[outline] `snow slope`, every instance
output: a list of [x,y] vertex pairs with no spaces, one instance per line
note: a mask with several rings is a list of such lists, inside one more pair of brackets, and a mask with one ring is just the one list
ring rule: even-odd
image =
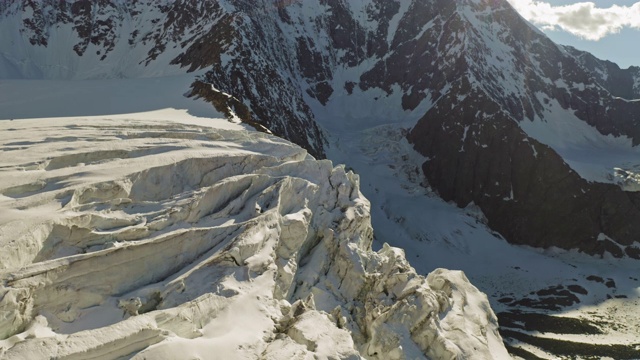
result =
[[578,118],[570,109],[564,109],[554,100],[548,104],[543,117],[536,116],[533,121],[524,121],[520,123],[521,128],[530,136],[554,149],[581,177],[591,182],[611,183],[616,184],[626,191],[640,191],[640,179],[638,175],[640,171],[640,146],[633,146],[632,139],[626,136],[603,135],[594,128]]
[[[359,177],[327,161],[316,161],[301,148],[269,135],[248,131],[226,120],[193,116],[198,101],[189,100],[184,109],[171,109],[152,92],[138,97],[140,113],[127,113],[128,105],[118,112],[118,100],[112,104],[113,117],[91,106],[77,106],[71,117],[41,118],[48,106],[86,94],[93,82],[15,82],[9,84],[13,89],[39,89],[44,96],[56,87],[65,90],[49,104],[45,98],[35,111],[18,102],[7,101],[0,104],[1,114],[12,114],[14,120],[0,119],[0,289],[0,355],[3,359],[96,358],[176,359],[221,357],[226,359],[337,358],[399,359],[404,358],[508,358],[486,296],[473,287],[461,271],[437,270],[425,277],[417,274],[399,249],[385,246],[378,252],[371,251],[370,204],[359,191]],[[146,80],[130,80],[123,88],[146,87]],[[158,79],[164,86],[178,79]]]
[[[182,52],[189,42],[184,40],[188,36],[192,40],[203,33],[203,25],[182,18],[189,18],[192,11],[198,11],[199,22],[207,22],[216,17],[218,9],[212,6],[201,7],[196,4],[177,4],[172,1],[136,2],[115,0],[99,2],[12,1],[2,5],[0,17],[0,70],[0,78],[25,79],[94,79],[156,77],[182,74],[186,71],[178,66],[170,66],[171,61]],[[173,4],[183,10],[184,14],[171,13]],[[89,13],[84,13],[82,8],[88,5]],[[166,20],[171,17],[171,22]]]
[[198,122],[207,121],[216,123],[216,127],[223,127],[231,129],[245,129],[242,125],[233,124],[223,119],[224,115],[216,111],[212,105],[202,101],[195,101],[183,95],[189,91],[195,74],[150,78],[128,79],[80,80],[75,81],[63,80],[30,80],[0,79],[0,119],[35,119],[81,117],[106,117],[113,119],[127,119],[132,118],[146,120],[161,120],[184,121],[188,119]]

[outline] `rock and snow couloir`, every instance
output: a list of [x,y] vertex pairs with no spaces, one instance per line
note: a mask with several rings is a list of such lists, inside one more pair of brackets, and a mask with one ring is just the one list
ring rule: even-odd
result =
[[327,160],[315,160],[304,150],[284,140],[261,133],[158,121],[57,119],[50,122],[28,120],[0,122],[0,246],[0,356],[5,359],[101,359],[127,357],[139,359],[200,358],[298,358],[401,359],[405,358],[466,359],[509,358],[497,330],[498,324],[485,295],[472,286],[461,271],[436,270],[426,277],[416,274],[400,249],[385,246],[378,252],[371,251],[372,232],[368,202],[359,191],[359,177]]

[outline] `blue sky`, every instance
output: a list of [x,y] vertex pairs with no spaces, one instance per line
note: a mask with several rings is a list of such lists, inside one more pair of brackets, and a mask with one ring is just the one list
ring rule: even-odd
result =
[[640,0],[592,0],[588,1],[574,0],[508,0],[523,16],[543,31],[553,40],[558,43],[573,46],[579,49],[588,51],[600,58],[615,62],[622,68],[626,68],[632,65],[640,67]]

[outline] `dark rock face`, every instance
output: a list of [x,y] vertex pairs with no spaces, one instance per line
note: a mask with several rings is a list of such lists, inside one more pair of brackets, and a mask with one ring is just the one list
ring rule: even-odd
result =
[[[5,16],[12,11],[14,16],[29,14],[23,21],[23,28],[19,31],[27,35],[32,45],[47,47],[51,28],[70,23],[79,41],[73,45],[73,51],[79,56],[83,56],[90,43],[99,48],[98,53],[100,60],[105,60],[123,35],[128,38],[129,46],[153,44],[144,62],[155,60],[158,55],[164,51],[170,42],[180,43],[184,47],[201,35],[222,12],[220,5],[217,1],[180,0],[172,1],[161,0],[152,2],[137,0],[128,1],[114,0],[44,0],[40,1],[28,0],[15,7],[6,4],[0,10]],[[129,21],[135,29],[129,34],[122,34],[122,28]],[[149,13],[156,14],[156,17],[147,17]],[[141,28],[144,33],[140,36]]]
[[[380,88],[391,94],[393,85],[399,85],[403,91],[402,108],[411,110],[416,108],[418,104],[429,96],[433,99],[439,98],[445,86],[459,78],[464,73],[464,66],[459,65],[464,61],[463,53],[453,49],[459,49],[462,44],[462,38],[458,36],[458,31],[463,31],[463,25],[455,12],[456,8],[455,2],[447,1],[413,1],[402,19],[401,24],[394,35],[387,55],[361,76],[360,88],[364,90],[375,88]],[[425,24],[431,24],[429,28],[425,31]]]
[[[519,127],[517,122],[544,116],[545,98],[557,100],[563,108],[576,110],[574,114],[604,134],[629,135],[636,145],[640,140],[640,103],[615,98],[595,81],[592,75],[574,58],[526,25],[512,10],[504,6],[493,11],[494,21],[505,24],[511,31],[505,41],[517,61],[512,68],[506,67],[502,73],[486,67],[487,63],[473,59],[457,62],[465,74],[425,115],[410,133],[409,138],[417,150],[430,159],[423,166],[428,181],[445,200],[455,201],[461,207],[473,202],[479,206],[488,218],[490,227],[498,231],[511,242],[542,247],[578,248],[590,254],[601,254],[608,252],[617,257],[637,254],[634,247],[624,247],[640,240],[640,212],[636,193],[626,193],[616,186],[587,182],[576,173],[550,148],[527,136]],[[518,86],[517,73],[527,74],[525,85],[510,94],[499,77],[511,77],[514,81],[506,84]],[[472,49],[480,51],[479,59],[490,58],[489,49],[483,49],[478,40],[470,39],[467,44],[479,42]],[[599,234],[607,234],[620,244],[608,240],[598,241]],[[561,64],[560,72],[550,64]]]
[[[421,119],[409,135],[409,140],[415,144],[415,149],[430,159],[422,166],[426,177],[442,198],[463,207],[473,202],[481,208],[489,220],[489,226],[499,232],[511,242],[545,248],[553,246],[567,249],[578,248],[588,253],[601,255],[606,251],[620,258],[624,253],[619,246],[608,240],[598,241],[599,233],[608,234],[622,245],[630,245],[640,237],[640,210],[634,199],[638,195],[625,192],[613,185],[587,182],[576,173],[549,147],[527,136],[501,107],[480,89],[474,88],[466,81],[462,81]],[[466,93],[465,99],[459,102],[457,98]]]
[[[74,46],[74,51],[81,57],[86,50],[89,43],[100,47],[104,50],[100,50],[101,60],[104,60],[109,52],[113,50],[118,33],[118,28],[117,24],[123,20],[121,12],[115,11],[115,5],[108,0],[93,1],[87,0],[80,0],[71,4],[70,8],[71,12],[71,16],[74,20],[74,29],[82,41]],[[100,16],[100,18],[95,17]]]
[[216,109],[218,111],[224,114],[231,121],[236,116],[243,122],[252,126],[257,130],[263,132],[270,133],[272,132],[252,119],[252,113],[242,102],[228,94],[223,93],[216,89],[210,84],[197,80],[192,84],[192,88],[189,97],[201,98],[212,104]]
[[[21,11],[31,10],[33,16],[24,18],[22,21],[23,28],[20,32],[29,32],[28,39],[31,45],[43,46],[47,46],[48,42],[48,27],[53,23],[69,23],[73,21],[72,17],[69,14],[69,7],[66,2],[59,4],[60,11],[55,11],[53,6],[56,2],[52,0],[36,1],[38,0],[24,0],[21,5]],[[0,7],[0,11],[5,14],[10,8],[10,2],[3,3]]]
[[610,92],[614,96],[620,97],[628,100],[640,98],[640,67],[632,66],[627,69],[622,69],[615,63],[608,61],[599,59],[587,52],[582,51],[566,45],[566,50],[574,56],[582,66],[586,68],[596,81]]
[[232,95],[248,106],[251,112],[253,120],[265,126],[275,134],[288,139],[304,147],[315,157],[324,157],[324,136],[314,121],[314,117],[304,98],[300,85],[297,81],[297,68],[293,68],[297,54],[292,46],[285,46],[284,35],[278,27],[277,20],[278,7],[267,2],[247,4],[243,2],[236,2],[237,13],[226,14],[210,30],[206,35],[198,40],[173,62],[188,67],[190,71],[205,68],[210,68],[203,80],[213,85],[221,91]]
[[23,12],[30,12],[32,16],[24,18],[23,22],[24,28],[20,31],[28,34],[30,44],[38,46],[48,46],[50,26],[62,24],[73,24],[73,28],[78,36],[79,40],[73,47],[78,56],[82,56],[90,43],[101,47],[102,60],[106,59],[106,54],[112,51],[118,34],[118,26],[123,19],[124,14],[118,9],[116,4],[108,0],[91,1],[87,0],[79,0],[74,2],[49,0],[39,1],[28,0],[23,2],[18,9]]

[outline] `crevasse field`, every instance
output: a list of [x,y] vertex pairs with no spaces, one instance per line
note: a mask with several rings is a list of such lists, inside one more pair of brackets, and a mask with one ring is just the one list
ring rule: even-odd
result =
[[[482,213],[472,206],[462,210],[443,202],[419,183],[419,171],[407,159],[418,156],[402,137],[402,124],[377,124],[372,128],[347,130],[331,140],[329,156],[336,164],[345,163],[360,176],[350,174],[326,161],[315,161],[298,147],[224,119],[206,103],[181,96],[188,90],[189,78],[177,76],[160,78],[74,81],[1,80],[0,221],[2,296],[0,303],[4,333],[18,333],[0,342],[0,354],[6,358],[107,358],[120,356],[142,358],[206,357],[212,351],[233,358],[251,358],[258,353],[275,359],[306,353],[321,356],[391,358],[401,352],[418,355],[426,349],[435,357],[448,353],[480,358],[506,357],[489,304],[460,272],[433,271],[439,267],[462,270],[488,297],[496,314],[509,309],[498,299],[527,299],[544,302],[547,294],[539,292],[551,284],[580,286],[586,294],[577,294],[579,302],[565,311],[548,313],[605,325],[598,334],[531,333],[538,337],[588,343],[633,346],[637,341],[638,279],[633,277],[634,261],[596,258],[558,250],[541,251],[510,245],[485,226]],[[374,253],[370,251],[369,211],[372,220]],[[416,342],[416,325],[420,333],[433,343]],[[530,352],[545,355],[540,348],[519,344]],[[408,264],[400,250],[381,245],[385,242],[404,249]],[[365,328],[371,340],[358,334]],[[425,212],[432,221],[419,221]],[[434,311],[441,314],[424,322]]]

